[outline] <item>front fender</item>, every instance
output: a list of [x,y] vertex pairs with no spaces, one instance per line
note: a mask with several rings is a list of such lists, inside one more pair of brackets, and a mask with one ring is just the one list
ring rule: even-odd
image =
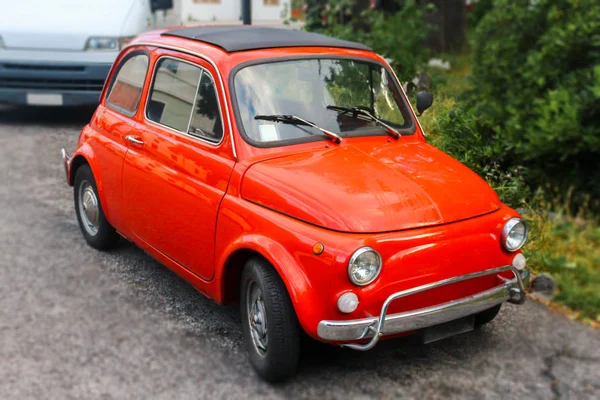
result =
[[267,260],[276,270],[282,279],[292,299],[299,299],[303,296],[308,294],[310,290],[310,283],[307,276],[297,263],[293,256],[278,242],[268,237],[258,234],[251,234],[240,237],[234,242],[229,245],[224,254],[219,261],[218,264],[224,267],[217,270],[222,273],[229,256],[240,250],[251,250],[259,254]]
[[[228,264],[230,257],[240,250],[248,250],[258,254],[264,258],[275,268],[282,280],[292,301],[298,319],[304,330],[313,337],[317,337],[316,331],[319,321],[325,317],[324,308],[330,308],[328,288],[333,272],[331,266],[337,251],[336,244],[332,234],[321,229],[311,226],[238,198],[226,196],[222,204],[218,219],[215,254],[216,266],[213,297],[219,302],[223,302],[226,288],[233,284],[227,280],[239,279],[239,274],[231,273],[230,268],[243,268],[244,258],[234,267]],[[323,243],[325,249],[322,254],[316,255],[312,252],[313,245],[317,242]]]
[[[216,282],[219,282],[221,287],[227,285],[225,273],[227,261],[231,255],[241,250],[250,250],[258,254],[267,260],[274,268],[281,278],[292,301],[297,316],[300,323],[307,332],[312,331],[314,323],[306,311],[312,309],[311,304],[316,300],[311,292],[311,283],[303,269],[289,252],[278,242],[268,237],[258,234],[243,235],[229,245],[216,264],[222,267],[217,269],[216,276]],[[224,290],[220,290],[220,294],[223,294]],[[217,299],[219,302],[223,299]]]

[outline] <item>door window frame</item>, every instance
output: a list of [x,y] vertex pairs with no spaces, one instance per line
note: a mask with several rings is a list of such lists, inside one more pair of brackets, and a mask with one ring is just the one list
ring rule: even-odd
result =
[[[137,112],[144,97],[143,94],[148,78],[148,72],[150,71],[151,59],[149,52],[147,50],[137,49],[126,54],[120,61],[112,76],[104,96],[104,100],[106,107],[130,118],[133,118]],[[130,59],[143,54],[148,59],[148,63],[141,90],[140,97],[134,110],[132,111],[127,110],[113,103],[108,100],[114,85],[122,68]]]
[[[221,108],[221,102],[214,77],[208,69],[194,62],[172,55],[160,55],[154,62],[152,68],[152,74],[150,82],[144,102],[143,117],[145,122],[167,129],[170,131],[187,138],[191,138],[216,147],[220,145],[223,142],[225,135],[224,115]],[[159,64],[162,59],[168,59],[166,58],[191,65],[200,69],[200,73],[196,87],[195,96],[188,123],[187,130],[189,131],[192,119],[199,87],[203,74],[207,73],[210,77],[215,88],[215,95],[217,98],[217,104],[219,111],[219,117],[221,118],[222,134],[220,139],[218,142],[207,139],[200,136],[193,135],[188,132],[183,132],[148,118],[147,113],[147,107],[149,103],[154,85]]]

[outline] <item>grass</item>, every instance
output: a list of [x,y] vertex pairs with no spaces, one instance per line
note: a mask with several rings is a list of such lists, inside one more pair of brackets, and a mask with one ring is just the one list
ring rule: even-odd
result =
[[557,281],[558,291],[552,300],[572,310],[578,318],[596,325],[600,322],[600,227],[594,218],[585,218],[584,213],[574,216],[565,211],[568,207],[552,204],[543,204],[536,209],[529,209],[525,215],[531,226],[531,234],[529,242],[525,247],[524,252],[529,260],[529,265],[534,273],[546,273],[550,275]]
[[[525,217],[530,223],[530,239],[523,250],[529,261],[529,266],[535,274],[547,273],[557,281],[558,290],[552,301],[563,306],[579,319],[597,326],[600,322],[600,226],[597,219],[582,212],[578,215],[571,215],[568,211],[568,201],[556,201],[552,203],[537,200],[525,206]],[[435,139],[444,133],[440,128],[438,121],[440,116],[447,115],[453,108],[461,94],[470,88],[469,74],[471,70],[469,56],[445,57],[452,63],[452,69],[446,72],[437,70],[427,70],[432,79],[432,89],[434,96],[434,104],[419,119],[429,141],[435,143]]]

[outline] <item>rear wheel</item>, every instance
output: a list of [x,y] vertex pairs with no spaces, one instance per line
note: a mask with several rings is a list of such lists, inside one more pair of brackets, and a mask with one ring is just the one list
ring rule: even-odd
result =
[[280,277],[271,265],[262,259],[257,258],[249,260],[243,270],[241,281],[241,311],[244,334],[251,364],[260,376],[267,381],[272,382],[282,381],[294,375],[296,371],[299,358],[300,330],[294,309],[284,284]]
[[490,322],[497,316],[501,308],[501,304],[498,304],[498,305],[486,310],[481,312],[477,314],[475,314],[475,327],[477,328]]
[[93,175],[88,165],[83,165],[77,169],[74,182],[74,199],[76,212],[81,231],[87,243],[94,248],[101,250],[105,250],[113,248],[117,246],[120,238],[114,227],[111,226],[104,214],[99,198],[96,183]]

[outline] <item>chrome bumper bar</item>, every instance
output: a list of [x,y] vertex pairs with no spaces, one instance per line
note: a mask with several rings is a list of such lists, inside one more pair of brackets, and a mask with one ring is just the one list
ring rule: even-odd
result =
[[69,183],[70,175],[70,170],[71,158],[65,149],[66,148],[61,148],[61,153],[65,172],[67,181],[67,183]]
[[[372,349],[377,343],[381,336],[417,330],[457,319],[480,312],[506,301],[522,305],[525,299],[525,288],[529,281],[529,272],[526,268],[522,273],[512,266],[505,266],[446,279],[395,293],[389,296],[384,302],[379,317],[372,317],[360,319],[339,321],[324,320],[319,323],[317,333],[321,339],[329,341],[352,341],[371,338],[367,344],[348,344],[342,345],[357,350],[366,351]],[[490,289],[470,296],[433,306],[395,314],[387,315],[388,308],[392,302],[404,297],[439,287],[463,281],[488,275],[499,274],[510,270],[515,275],[513,279],[504,279],[502,284]]]

